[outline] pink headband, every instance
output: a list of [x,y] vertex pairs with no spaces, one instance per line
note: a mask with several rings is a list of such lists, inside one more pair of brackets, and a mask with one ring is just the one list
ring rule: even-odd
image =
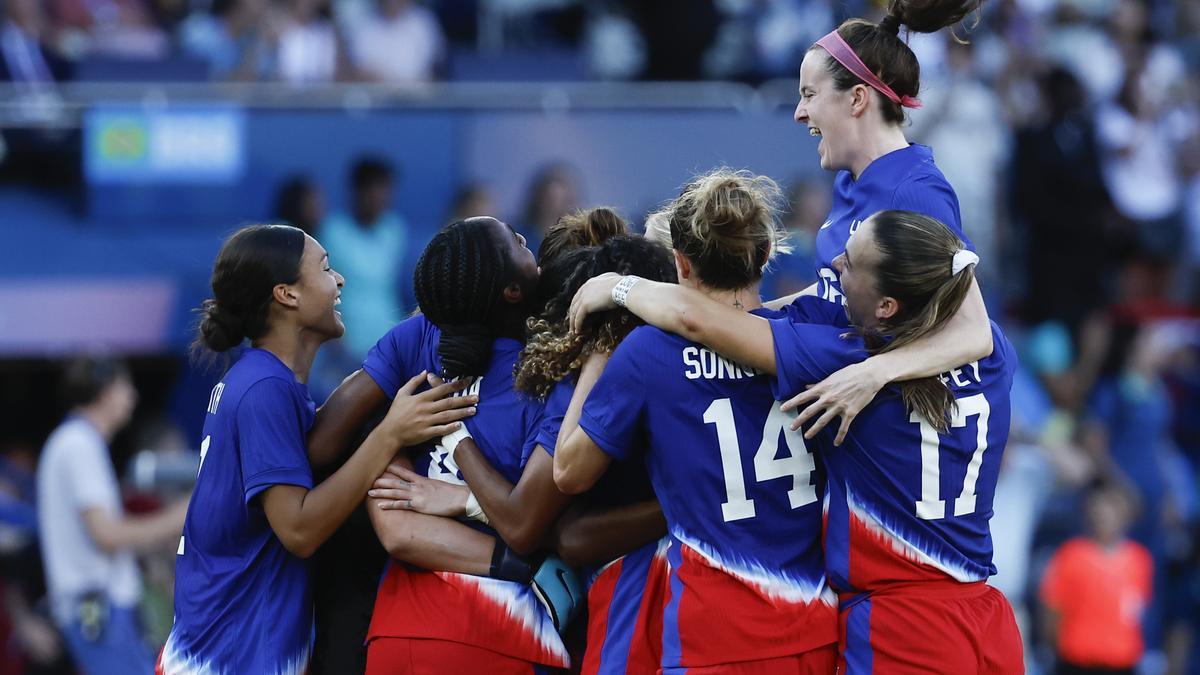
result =
[[899,104],[903,107],[916,109],[923,106],[919,99],[909,96],[900,97],[894,90],[878,78],[863,62],[853,49],[840,35],[836,29],[819,39],[816,44],[822,47],[836,60],[859,78],[894,102]]

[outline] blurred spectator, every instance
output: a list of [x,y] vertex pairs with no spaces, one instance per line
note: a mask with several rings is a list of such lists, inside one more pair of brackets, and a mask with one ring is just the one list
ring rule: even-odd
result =
[[1140,615],[1151,597],[1153,577],[1150,555],[1142,545],[1125,538],[1132,508],[1126,495],[1112,487],[1102,486],[1092,489],[1087,501],[1088,536],[1071,539],[1055,553],[1042,581],[1040,595],[1047,611],[1047,632],[1053,636],[1058,662],[1055,672],[1060,675],[1133,673],[1144,651]]
[[65,79],[70,75],[68,65],[47,42],[47,20],[39,0],[3,0],[3,22],[0,33],[0,81],[11,82],[24,88],[36,89],[53,85],[57,81]]
[[403,274],[409,231],[407,223],[393,210],[394,174],[391,165],[385,160],[369,157],[358,160],[353,168],[350,179],[352,202],[350,210],[330,216],[321,226],[320,237],[330,256],[331,262],[346,279],[340,308],[346,328],[346,336],[338,343],[347,351],[346,369],[337,380],[357,368],[370,349],[403,315],[400,285],[405,278]]
[[578,207],[580,200],[580,187],[576,169],[565,162],[556,162],[544,166],[535,173],[527,191],[522,213],[517,229],[526,237],[528,247],[533,251],[537,251],[545,234],[562,216]]
[[1163,108],[1162,92],[1151,92],[1151,78],[1145,58],[1139,55],[1128,71],[1120,92],[1114,101],[1101,107],[1097,117],[1097,126],[1102,147],[1103,176],[1118,212],[1134,224],[1136,241],[1148,251],[1160,255],[1169,255],[1178,250],[1183,240],[1183,228],[1181,216],[1182,187],[1176,164],[1175,147],[1184,140],[1180,121]]
[[47,18],[39,0],[3,0],[3,20],[0,26],[0,83],[12,83],[15,90],[13,97],[5,101],[12,126],[3,130],[3,137],[0,143],[0,181],[27,183],[40,186],[73,188],[78,185],[80,174],[80,135],[78,130],[57,126],[68,121],[68,114],[57,91],[57,81],[70,78],[72,66],[50,46]]
[[342,45],[330,17],[329,0],[287,0],[287,8],[283,16],[278,48],[278,77],[286,83],[296,84],[332,82],[337,78]]
[[188,502],[181,500],[151,516],[126,516],[107,447],[115,433],[129,422],[138,396],[125,365],[113,359],[84,357],[73,360],[65,367],[64,395],[71,412],[45,443],[37,473],[39,531],[52,612],[75,660],[93,674],[151,673],[154,660],[141,635],[137,610],[142,588],[134,553],[173,546],[179,539]]
[[1104,261],[1108,258],[1106,230],[1111,218],[1110,199],[1102,181],[1094,121],[1086,108],[1086,95],[1077,78],[1064,68],[1052,68],[1040,78],[1046,109],[1045,119],[1032,128],[1018,132],[1011,169],[1015,212],[1024,224],[1028,284],[1024,290],[1027,319],[1035,323],[1052,318],[1063,321],[1073,334],[1083,318],[1103,302]]
[[325,199],[320,186],[308,176],[300,175],[288,179],[280,187],[277,193],[273,216],[280,221],[290,224],[303,230],[311,236],[316,236],[317,229],[326,216]]
[[[972,45],[959,44],[948,31],[931,37],[944,43],[946,54],[945,69],[922,86],[921,96],[923,108],[912,111],[912,140],[932,146],[939,167],[953,186],[958,197],[965,232],[973,243],[982,261],[977,272],[981,286],[986,291],[999,291],[996,284],[1004,267],[999,256],[998,229],[1000,201],[1000,180],[1010,152],[1011,132],[1002,116],[1000,103],[992,89],[977,77]],[[926,72],[926,59],[921,59],[922,75]]]
[[764,279],[763,299],[773,299],[789,295],[803,290],[815,282],[815,238],[831,207],[831,187],[827,180],[819,178],[794,182],[788,192],[788,201],[783,222],[791,249],[790,253],[776,257]]
[[445,59],[445,46],[441,28],[435,15],[428,9],[412,0],[377,0],[378,12],[366,17],[350,29],[348,48],[354,65],[364,79],[392,83],[428,82],[434,79]]
[[472,182],[462,187],[454,197],[446,223],[451,223],[474,216],[487,215],[497,213],[494,199],[488,187],[483,183]]
[[166,58],[172,49],[167,33],[156,22],[156,17],[144,0],[50,0],[57,25],[64,33],[63,39],[75,44],[74,49],[92,55],[103,55],[126,59],[139,59],[152,60]]
[[210,64],[210,76],[219,79],[240,80],[265,80],[273,77],[277,67],[276,43],[278,39],[279,17],[270,9],[270,0],[215,0],[208,12],[195,12],[180,26],[180,39],[185,52]]
[[45,592],[41,561],[38,551],[35,476],[36,455],[32,447],[21,441],[0,443],[0,672],[31,675],[70,675],[74,672],[61,636],[39,604]]

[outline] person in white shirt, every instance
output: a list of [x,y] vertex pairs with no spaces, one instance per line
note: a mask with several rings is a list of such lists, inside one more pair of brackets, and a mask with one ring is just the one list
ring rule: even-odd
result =
[[429,9],[410,0],[378,0],[378,12],[360,21],[352,28],[348,45],[351,57],[360,77],[364,79],[392,83],[422,83],[434,80],[443,60],[445,49],[443,32],[437,19]]
[[150,516],[125,515],[108,447],[112,437],[130,421],[138,396],[125,364],[109,358],[78,358],[67,365],[63,388],[71,412],[46,441],[37,470],[37,504],[40,541],[53,617],[64,635],[74,661],[90,675],[152,673],[154,660],[140,634],[137,619],[141,582],[134,555],[138,552],[170,546],[179,539],[187,504],[186,498]]

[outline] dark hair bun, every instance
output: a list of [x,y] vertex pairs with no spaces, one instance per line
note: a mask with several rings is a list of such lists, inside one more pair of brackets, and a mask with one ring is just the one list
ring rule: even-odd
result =
[[201,341],[213,352],[225,352],[241,344],[245,337],[244,327],[239,317],[225,310],[213,298],[204,302],[201,310],[203,314],[199,328]]
[[900,24],[907,26],[911,31],[923,33],[932,33],[962,21],[967,15],[981,6],[983,0],[889,0],[887,8],[888,15],[879,25],[883,29],[883,23],[893,19],[896,23],[897,32]]

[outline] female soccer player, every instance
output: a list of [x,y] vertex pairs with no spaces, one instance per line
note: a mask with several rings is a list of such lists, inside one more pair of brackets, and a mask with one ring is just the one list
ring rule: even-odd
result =
[[[623,459],[644,442],[651,480],[668,522],[670,579],[664,622],[662,673],[834,673],[836,658],[836,602],[823,576],[820,541],[822,480],[800,434],[787,428],[789,418],[774,399],[768,377],[716,354],[701,345],[651,327],[636,328],[611,355],[593,355],[583,367],[558,440],[554,480],[564,492],[577,493],[592,487],[614,459]],[[762,271],[781,239],[775,211],[778,189],[768,178],[720,170],[694,180],[674,203],[670,224],[679,283],[757,321],[783,313],[762,309],[758,294]],[[750,466],[758,481],[784,480],[773,490],[747,486],[743,469]]]
[[[1007,600],[983,581],[995,572],[988,521],[1009,424],[1009,396],[1016,359],[1012,346],[993,323],[994,350],[988,357],[953,368],[940,377],[909,381],[885,389],[866,409],[841,448],[833,448],[831,429],[816,437],[828,474],[825,541],[825,572],[840,596],[840,641],[846,673],[949,672],[1022,673],[1021,641]],[[736,311],[686,288],[601,277],[587,283],[572,306],[573,324],[587,314],[616,306],[613,296],[648,323],[696,341],[742,364],[777,376],[777,395],[788,396],[869,354],[892,353],[949,323],[970,291],[976,258],[950,229],[931,218],[910,211],[885,211],[868,218],[850,239],[845,253],[834,260],[846,297],[846,309],[810,296],[788,307],[787,317],[768,321]],[[556,480],[567,490],[577,479],[572,475],[599,461],[596,451],[579,453],[577,469],[562,448],[556,457]],[[588,400],[583,419],[603,402]],[[740,490],[732,501],[743,503],[747,493]],[[754,469],[761,480],[766,463]]]
[[[411,372],[425,370],[469,382],[468,393],[479,397],[472,433],[481,456],[513,484],[533,451],[542,412],[541,403],[517,397],[512,388],[512,373],[539,279],[538,269],[521,236],[495,218],[480,217],[457,222],[440,231],[426,247],[414,272],[414,290],[423,313],[398,324],[371,349],[362,369],[378,391],[371,396],[391,396]],[[440,673],[445,672],[532,673],[539,667],[566,667],[567,653],[553,621],[528,585],[507,580],[431,571],[410,565],[413,546],[409,538],[410,517],[430,517],[403,510],[383,510],[373,503],[369,511],[378,536],[393,557],[381,582],[368,635],[367,673]],[[413,453],[416,473],[460,485],[463,480],[445,439]],[[477,522],[480,538],[492,541],[493,561],[476,572],[507,579],[509,548],[499,545],[494,530]],[[455,553],[478,560],[480,546],[474,544]]]
[[177,552],[174,625],[157,665],[159,673],[248,672],[305,673],[309,657],[314,623],[306,559],[364,499],[369,487],[398,449],[453,429],[466,414],[469,400],[446,398],[463,387],[450,385],[413,396],[424,375],[407,380],[383,421],[339,471],[315,488],[305,450],[305,435],[315,415],[305,382],[319,345],[345,332],[336,306],[344,279],[330,267],[328,256],[319,243],[295,227],[260,224],[242,229],[225,242],[216,260],[212,280],[213,298],[204,304],[198,344],[215,352],[226,352],[249,338],[251,344],[212,391],[204,425],[200,469]]
[[[816,243],[818,283],[812,288],[821,299],[844,305],[845,298],[833,260],[845,250],[849,236],[874,212],[891,209],[912,210],[940,220],[971,246],[963,233],[957,196],[935,164],[930,147],[908,143],[903,131],[904,109],[919,107],[920,67],[915,55],[897,33],[902,25],[915,32],[934,32],[957,22],[978,6],[978,0],[889,0],[887,16],[877,25],[860,19],[847,20],[812,46],[800,66],[799,102],[793,117],[820,140],[817,149],[823,169],[837,172],[832,210],[818,233]],[[836,442],[840,443],[855,416],[887,382],[935,375],[955,366],[990,354],[992,339],[986,308],[977,287],[973,287],[959,312],[946,328],[898,351],[847,367],[788,403],[788,410],[812,402],[797,419],[797,424],[816,417],[809,438],[836,416],[842,417]],[[795,296],[768,304],[777,308]]]

